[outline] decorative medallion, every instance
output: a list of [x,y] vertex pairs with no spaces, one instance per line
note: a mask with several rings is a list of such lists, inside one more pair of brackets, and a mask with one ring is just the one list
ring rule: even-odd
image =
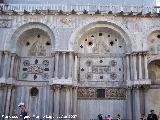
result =
[[11,20],[9,20],[1,19],[0,22],[0,28],[7,28],[11,27]]
[[112,61],[110,63],[112,67],[116,66],[117,64],[118,63],[114,60],[110,60]]
[[92,65],[92,61],[91,60],[88,60],[87,59],[86,64],[88,67]]
[[45,60],[41,63],[46,67],[50,66],[49,65],[49,61],[47,60]]
[[115,80],[117,78],[117,74],[113,72],[113,73],[110,74],[110,78],[113,80]]
[[22,76],[23,80],[24,79],[28,77],[28,73],[23,73]]
[[48,73],[44,73],[43,75],[42,73],[42,79],[48,79],[49,77]]
[[92,73],[88,73],[85,75],[86,79],[91,80],[93,78],[93,74]]
[[29,60],[25,60],[23,63],[24,66],[29,66],[30,65],[30,61]]

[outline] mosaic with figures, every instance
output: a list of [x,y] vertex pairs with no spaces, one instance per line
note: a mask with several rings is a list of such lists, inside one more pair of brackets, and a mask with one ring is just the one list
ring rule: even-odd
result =
[[81,57],[80,60],[81,61],[80,64],[80,80],[83,81],[119,81],[123,80],[123,71],[122,58],[94,58],[90,57],[90,58],[85,57]]
[[51,75],[51,58],[22,58],[21,61],[21,67],[20,80],[32,80],[41,81],[49,79]]

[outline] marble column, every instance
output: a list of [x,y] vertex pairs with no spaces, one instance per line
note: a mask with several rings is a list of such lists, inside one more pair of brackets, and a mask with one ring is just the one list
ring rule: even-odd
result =
[[133,105],[134,109],[133,110],[133,114],[134,120],[139,120],[140,116],[141,116],[140,111],[140,96],[139,89],[138,88],[134,88],[133,93],[134,91],[134,100]]
[[0,51],[0,77],[1,77],[2,71],[1,72],[2,68],[2,64],[1,63],[2,63],[2,59],[3,53],[4,52]]
[[126,80],[131,80],[130,75],[130,68],[129,55],[126,55],[126,70],[127,68],[126,75]]
[[6,50],[4,53],[4,59],[3,72],[2,77],[4,80],[7,76],[7,72],[8,60],[8,56],[9,54]]
[[142,79],[142,64],[141,53],[137,54],[139,55],[139,79]]
[[7,65],[8,63],[7,70],[7,78],[9,78],[11,67],[11,62],[12,54],[10,52],[8,57],[8,61]]
[[134,76],[134,80],[137,80],[137,74],[136,61],[136,53],[133,53],[132,58],[133,56],[133,66]]
[[7,96],[6,101],[5,111],[5,115],[7,115],[8,117],[9,113],[10,103],[11,98],[12,86],[8,86]]
[[73,53],[71,52],[69,52],[69,70],[68,75],[69,73],[68,78],[71,79],[72,77],[72,71],[73,59]]
[[74,87],[73,88],[73,114],[77,115],[77,91],[78,87],[76,86]]
[[78,64],[78,58],[77,54],[75,54],[75,58],[74,67],[74,80],[77,80],[77,76]]
[[55,117],[59,117],[60,101],[60,87],[62,86],[58,85],[54,85],[54,115]]
[[127,119],[130,120],[132,119],[132,97],[131,88],[128,88],[127,95]]
[[53,52],[51,53],[53,61],[52,68],[53,70],[52,74],[52,78],[56,77],[55,76],[54,71],[55,73],[55,63],[56,65],[55,61],[55,57],[56,55],[55,54],[57,53]]
[[14,68],[15,58],[16,54],[14,53],[12,53],[11,63],[11,67],[9,77],[13,79],[13,72]]
[[65,77],[66,69],[65,71],[66,67],[65,68],[66,64],[66,52],[62,52],[63,56],[63,70],[62,79],[65,79]]
[[146,86],[144,92],[144,99],[145,111],[145,115],[146,115],[150,112],[149,107],[149,88],[150,87]]
[[10,112],[10,116],[14,115],[12,114],[14,110],[13,106],[14,107],[15,94],[15,88],[16,90],[15,85],[13,88],[12,86],[11,99]]
[[65,116],[71,115],[70,114],[70,91],[69,86],[65,86],[66,93],[65,94]]
[[148,68],[147,65],[148,67],[147,60],[147,55],[148,54],[144,53],[144,69],[145,79],[148,79]]
[[56,53],[56,57],[55,70],[55,78],[58,79],[58,72],[59,68],[58,70],[59,64],[59,52]]

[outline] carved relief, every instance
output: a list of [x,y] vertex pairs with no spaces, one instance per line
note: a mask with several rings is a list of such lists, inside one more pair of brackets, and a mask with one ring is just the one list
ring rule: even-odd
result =
[[113,80],[115,80],[117,78],[117,74],[113,72],[110,74],[110,78]]
[[34,62],[29,60],[25,60],[21,63],[23,63],[23,69],[22,67],[23,72],[21,77],[23,78],[21,79],[31,79],[29,76],[32,76],[32,80],[33,79],[35,80],[39,77],[37,76],[41,76],[42,79],[45,80],[49,78],[49,70],[50,72],[49,65],[49,60],[44,60],[40,62],[40,60],[36,59],[35,58]]
[[32,46],[30,50],[30,55],[33,56],[45,56],[46,54],[46,52],[44,44],[40,41],[37,40]]
[[116,99],[114,98],[119,99],[125,99],[127,94],[126,91],[126,89],[122,88],[117,88],[119,89],[115,88],[106,88],[105,92],[106,90],[106,98]]
[[78,98],[95,98],[96,96],[96,89],[94,88],[78,88],[77,94],[78,92]]
[[[105,91],[105,98],[101,98],[104,99],[126,99],[127,94],[127,90],[124,88],[106,88]],[[91,99],[89,98],[96,99],[97,97],[97,90],[98,88],[89,87],[91,88],[86,87],[88,88],[84,88],[80,87],[82,88],[78,88],[77,94],[78,92],[78,98],[83,98],[88,99],[86,98]]]
[[92,68],[92,73],[97,74],[108,74],[109,73],[111,69],[110,70],[110,66],[97,66],[93,65]]
[[11,27],[11,20],[0,20],[0,28],[7,28]]

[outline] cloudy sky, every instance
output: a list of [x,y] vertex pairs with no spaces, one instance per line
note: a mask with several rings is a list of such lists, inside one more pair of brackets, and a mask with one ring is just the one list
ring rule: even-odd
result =
[[160,0],[157,0],[157,5],[160,5]]

